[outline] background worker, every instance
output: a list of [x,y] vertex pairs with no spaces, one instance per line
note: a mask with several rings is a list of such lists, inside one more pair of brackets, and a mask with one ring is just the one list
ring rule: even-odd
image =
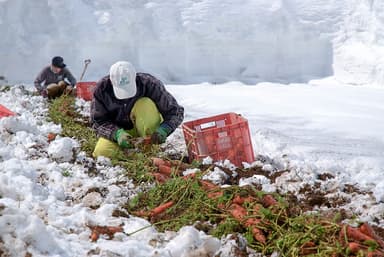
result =
[[39,73],[34,82],[35,87],[39,93],[42,97],[55,98],[62,95],[63,93],[68,94],[72,93],[75,87],[76,83],[76,79],[68,69],[64,63],[63,57],[58,56],[54,56],[50,65],[46,67]]
[[118,61],[110,67],[110,73],[98,82],[95,89],[91,106],[91,119],[92,125],[96,132],[100,137],[96,145],[93,153],[94,157],[103,156],[112,157],[119,147],[124,148],[133,148],[136,137],[149,138],[152,144],[160,144],[165,142],[167,137],[180,125],[184,117],[184,108],[178,104],[176,100],[166,89],[162,82],[150,74],[144,73],[137,73],[134,67],[131,63],[124,61]]

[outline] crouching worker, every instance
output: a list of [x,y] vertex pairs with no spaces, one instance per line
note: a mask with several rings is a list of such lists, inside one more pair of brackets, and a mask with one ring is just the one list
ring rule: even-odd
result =
[[63,94],[71,94],[76,84],[76,80],[69,70],[67,69],[62,57],[57,56],[52,59],[51,65],[46,67],[39,73],[34,82],[35,87],[41,96],[53,99],[62,95]]
[[91,105],[91,121],[92,125],[99,137],[93,153],[93,157],[103,156],[112,158],[119,148],[134,148],[138,138],[150,138],[150,144],[160,144],[165,142],[167,137],[180,125],[184,117],[184,108],[178,104],[175,98],[167,91],[162,82],[151,75],[146,73],[136,73],[134,66],[130,62],[120,61],[111,66],[109,74],[97,82]]

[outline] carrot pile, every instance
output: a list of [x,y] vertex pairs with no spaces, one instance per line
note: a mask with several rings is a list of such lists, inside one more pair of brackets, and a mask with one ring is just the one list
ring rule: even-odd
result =
[[373,257],[384,257],[384,243],[382,239],[374,232],[371,226],[367,223],[363,223],[357,227],[353,227],[349,225],[342,225],[339,236],[340,237],[340,241],[347,249],[351,254],[364,254],[364,256]]
[[160,183],[163,183],[172,177],[172,175],[181,176],[180,172],[185,169],[186,165],[179,161],[174,161],[164,160],[160,158],[154,157],[153,156],[152,161],[152,162],[155,167],[157,167],[157,171],[153,172],[152,174],[156,180]]
[[[208,181],[200,179],[193,175],[182,177],[186,179],[197,179],[199,186],[206,192],[206,196],[216,202],[216,208],[223,214],[230,216],[235,220],[246,230],[250,232],[254,239],[259,245],[264,246],[271,243],[273,231],[267,231],[273,228],[270,222],[261,211],[266,209],[270,212],[275,213],[281,209],[278,202],[275,197],[271,194],[243,194],[234,193],[230,199],[227,199],[223,188]],[[336,236],[335,245],[341,246],[337,253],[329,255],[333,257],[350,256],[357,256],[384,257],[384,241],[376,234],[371,226],[366,222],[357,227],[353,227],[345,224],[335,224],[336,233],[338,233],[338,241]],[[159,183],[163,183],[175,176],[182,176],[182,171],[186,169],[186,164],[179,161],[170,161],[159,158],[152,158],[152,163],[156,168],[152,175]],[[310,240],[298,245],[299,256],[304,256],[318,253],[320,245],[316,239]],[[176,205],[174,201],[168,201],[149,211],[141,212],[135,212],[140,216],[155,217]],[[315,236],[310,238],[316,238]],[[330,241],[330,244],[334,243]]]
[[[228,206],[221,204],[217,206],[223,213],[228,213],[245,228],[250,230],[255,240],[260,243],[265,244],[267,240],[265,234],[258,226],[263,225],[262,220],[257,218],[256,217],[261,206],[257,205],[249,212],[244,205],[255,202],[255,198],[251,196],[243,197],[236,195],[232,200],[232,203]],[[161,182],[165,181],[173,175],[171,174],[180,175],[180,169],[174,168],[175,166],[185,168],[185,166],[181,163],[173,160],[173,162],[159,158],[152,158],[153,164],[157,167],[157,171],[153,174],[160,174],[163,176],[154,175],[158,182]],[[223,196],[224,192],[220,188],[220,187],[206,180],[199,180],[200,186],[207,192],[207,196],[212,199],[217,199]],[[267,208],[276,205],[277,202],[272,195],[266,194],[261,200],[262,205]],[[164,211],[161,207],[166,209],[173,205],[173,202],[169,202],[158,207],[160,210]]]

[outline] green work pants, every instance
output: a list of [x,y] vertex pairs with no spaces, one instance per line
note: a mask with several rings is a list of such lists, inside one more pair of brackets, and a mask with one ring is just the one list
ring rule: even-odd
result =
[[[133,137],[146,137],[152,134],[159,126],[163,119],[155,104],[151,99],[146,97],[142,97],[136,101],[132,109],[130,114],[130,118],[134,125],[133,129],[126,131]],[[94,157],[103,156],[111,158],[115,155],[119,148],[119,146],[117,143],[102,137],[100,137],[97,142],[93,154]]]

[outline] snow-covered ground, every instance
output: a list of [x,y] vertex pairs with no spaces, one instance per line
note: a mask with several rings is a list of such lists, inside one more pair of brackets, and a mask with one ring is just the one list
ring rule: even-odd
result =
[[[132,235],[128,234],[149,225],[148,221],[135,217],[113,217],[112,213],[120,205],[135,194],[135,188],[126,176],[121,175],[122,169],[110,165],[107,159],[99,159],[96,163],[78,150],[78,142],[69,138],[59,138],[49,143],[46,136],[51,132],[59,134],[61,127],[46,121],[47,107],[45,100],[39,96],[33,96],[16,84],[10,91],[0,93],[0,103],[17,113],[16,117],[0,118],[0,249],[6,249],[11,256],[24,256],[28,252],[35,256],[179,256],[190,257],[205,253],[212,254],[216,252],[220,256],[233,256],[232,250],[240,244],[228,239],[215,239],[191,227],[186,227],[176,232],[158,233],[154,228],[150,227]],[[288,85],[265,83],[250,86],[235,82],[219,85],[207,84],[166,86],[186,109],[185,121],[233,111],[242,114],[249,122],[255,155],[263,157],[265,163],[255,162],[270,171],[286,168],[292,170],[274,182],[259,176],[242,181],[242,185],[254,181],[261,184],[264,190],[296,193],[305,184],[312,185],[319,182],[318,175],[324,173],[331,174],[335,177],[321,182],[321,189],[329,193],[329,197],[344,198],[346,203],[343,208],[357,215],[359,219],[384,227],[384,184],[381,179],[384,169],[383,105],[384,89],[376,87],[355,87],[337,84],[332,78],[305,84]],[[89,226],[96,225],[118,226],[122,224],[125,233],[118,233],[112,241],[102,237],[96,243],[89,240],[91,232]],[[178,129],[168,139],[169,144],[182,151],[185,147],[182,131]],[[353,185],[365,192],[373,192],[373,196],[367,193],[343,193],[345,185]],[[88,115],[89,102],[78,99],[76,103]],[[90,176],[86,172],[89,166],[95,164],[98,171],[98,176]],[[208,177],[214,180],[218,177],[213,174]]]

